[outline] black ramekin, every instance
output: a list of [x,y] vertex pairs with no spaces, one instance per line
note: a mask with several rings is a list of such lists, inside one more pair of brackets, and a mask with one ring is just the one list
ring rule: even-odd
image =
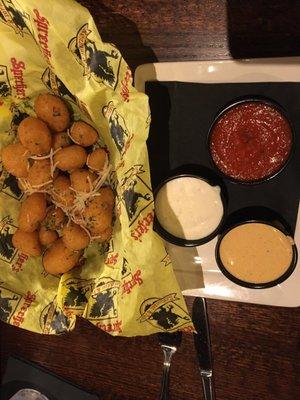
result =
[[[225,106],[218,112],[211,125],[208,132],[207,139],[207,146],[210,158],[211,165],[218,173],[222,177],[234,183],[242,184],[247,185],[253,185],[263,183],[268,181],[274,178],[284,170],[290,161],[294,152],[295,136],[294,129],[289,117],[285,109],[277,102],[269,98],[263,96],[251,95],[238,98],[234,100]],[[212,131],[214,126],[225,113],[230,110],[241,104],[246,103],[252,103],[255,102],[265,104],[273,108],[282,114],[288,123],[290,127],[292,136],[292,142],[290,152],[286,160],[280,168],[271,175],[265,177],[261,179],[251,181],[247,181],[236,179],[228,175],[221,171],[214,161],[211,152],[211,137]]]
[[227,229],[219,236],[217,244],[215,250],[215,256],[218,266],[221,271],[228,279],[237,284],[243,287],[254,289],[263,289],[270,288],[279,284],[283,282],[292,274],[295,269],[297,264],[298,254],[297,248],[294,242],[293,246],[292,244],[293,255],[291,263],[289,267],[284,274],[279,277],[275,280],[269,282],[263,283],[252,283],[241,280],[231,274],[222,263],[221,258],[219,253],[221,242],[228,232],[237,227],[243,225],[253,223],[260,223],[274,227],[280,231],[287,236],[293,237],[282,225],[282,224],[276,221],[270,222],[263,220],[252,219],[254,220],[251,220],[240,222],[234,225]]
[[212,233],[205,237],[199,239],[191,240],[179,238],[171,234],[162,227],[159,222],[155,213],[154,220],[154,230],[165,240],[170,243],[174,244],[178,246],[187,247],[193,247],[201,245],[206,243],[213,239],[216,235],[217,236],[221,229],[225,220],[227,208],[227,200],[222,185],[217,184],[206,177],[193,174],[184,174],[174,175],[169,177],[160,183],[157,187],[154,192],[154,204],[157,195],[160,189],[168,182],[172,180],[180,178],[189,177],[199,179],[206,182],[212,186],[220,186],[220,196],[223,206],[223,215],[221,221],[217,227]]

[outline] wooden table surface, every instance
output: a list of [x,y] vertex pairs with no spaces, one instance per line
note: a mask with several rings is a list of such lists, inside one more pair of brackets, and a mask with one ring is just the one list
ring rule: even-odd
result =
[[[97,1],[83,0],[79,2],[89,8],[104,40],[116,43],[132,69],[145,62],[191,60],[300,55],[300,0],[292,0],[139,0]],[[208,306],[214,358],[216,393],[219,400],[295,400],[300,397],[300,391],[296,376],[300,374],[299,355],[299,342],[300,320],[299,309],[280,308],[238,303],[208,300]],[[7,358],[12,354],[22,356],[39,364],[81,386],[98,394],[102,400],[114,399],[150,400],[157,399],[162,367],[162,353],[155,337],[135,338],[131,339],[111,337],[84,321],[80,320],[72,333],[58,337],[40,336],[1,323],[1,375],[4,371]],[[175,356],[171,376],[171,400],[194,400],[203,398],[192,339],[191,335],[185,335],[182,345]],[[190,308],[193,299],[186,299]]]

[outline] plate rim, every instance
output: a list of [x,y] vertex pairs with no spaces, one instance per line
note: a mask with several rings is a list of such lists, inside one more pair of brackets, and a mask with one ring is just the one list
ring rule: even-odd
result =
[[[134,76],[134,86],[140,92],[145,92],[145,83],[149,81],[159,81],[163,80],[174,81],[202,83],[227,83],[238,82],[242,83],[261,82],[300,82],[300,69],[297,76],[296,70],[300,68],[300,56],[298,57],[254,58],[248,59],[225,59],[205,60],[183,61],[172,61],[141,64],[136,68]],[[242,297],[230,296],[228,297],[216,294],[205,292],[205,288],[190,289],[182,290],[183,294],[187,296],[200,297],[200,296],[215,299],[273,306],[289,307],[293,308],[300,307],[300,292],[297,298],[277,302],[270,299],[290,290],[288,283],[292,280],[300,284],[300,260],[298,260],[294,273],[283,283],[272,288],[264,289],[264,293],[270,293],[266,300],[258,295],[252,300],[251,292],[259,293],[260,289],[248,289],[240,287],[228,280],[228,286],[236,285],[233,288],[233,293],[239,292]],[[237,72],[244,73],[253,73],[252,80],[241,80],[243,75],[227,80],[214,79],[220,73],[219,69],[226,69],[234,67],[233,74]],[[300,203],[299,201],[298,213],[294,238],[298,248],[300,251]],[[205,79],[199,80],[203,70],[213,67],[207,73],[212,79]],[[276,72],[275,76],[270,73],[271,78],[266,79],[266,74],[263,73],[265,67],[270,72]],[[180,74],[184,69],[188,69],[189,73],[186,79]],[[202,269],[204,280],[208,272]],[[291,80],[284,75],[291,72]]]

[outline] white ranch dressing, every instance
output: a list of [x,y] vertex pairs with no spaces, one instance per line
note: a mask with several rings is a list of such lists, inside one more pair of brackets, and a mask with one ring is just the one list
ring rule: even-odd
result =
[[155,210],[156,216],[161,226],[168,232],[176,237],[191,240],[201,239],[211,234],[219,225],[223,216],[224,211],[219,186],[212,186],[202,179],[191,177],[180,177],[169,181],[161,188],[157,194],[155,201]]

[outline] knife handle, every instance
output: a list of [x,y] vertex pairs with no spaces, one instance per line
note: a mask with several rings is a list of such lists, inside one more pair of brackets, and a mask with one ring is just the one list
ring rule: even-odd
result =
[[204,400],[215,400],[215,394],[214,390],[212,372],[210,371],[201,371],[202,387],[203,385]]

